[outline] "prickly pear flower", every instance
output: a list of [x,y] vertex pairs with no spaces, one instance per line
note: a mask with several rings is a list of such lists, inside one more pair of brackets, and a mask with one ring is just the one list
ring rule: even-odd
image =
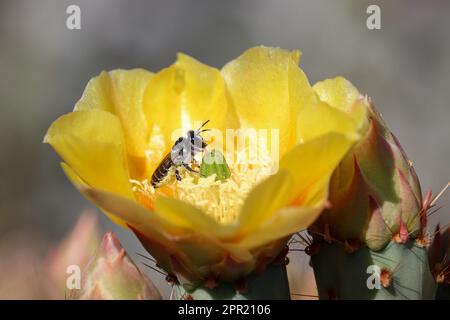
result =
[[[45,139],[63,159],[62,168],[77,188],[115,222],[133,231],[161,268],[187,288],[194,288],[203,283],[212,286],[219,282],[235,282],[263,269],[280,255],[290,235],[309,226],[318,216],[326,204],[330,176],[340,161],[365,130],[366,106],[362,98],[350,107],[346,101],[327,101],[319,99],[299,66],[300,52],[264,47],[256,47],[248,50],[220,70],[207,66],[184,54],[179,54],[175,63],[155,74],[142,69],[105,71],[91,80],[72,112],[62,116],[51,125]],[[203,137],[211,144],[206,148],[225,155],[227,167],[223,179],[217,179],[217,175],[202,176],[181,168],[178,181],[171,169],[159,187],[154,187],[151,177],[178,138],[186,135],[187,130],[195,130],[207,120],[211,120]],[[340,109],[330,105],[336,102],[346,106]]]
[[76,300],[150,300],[161,299],[160,293],[149,279],[143,274],[139,270],[126,253],[119,241],[113,233],[106,233],[97,251],[89,263],[83,271],[81,279],[81,285],[79,289],[72,289],[68,298]]

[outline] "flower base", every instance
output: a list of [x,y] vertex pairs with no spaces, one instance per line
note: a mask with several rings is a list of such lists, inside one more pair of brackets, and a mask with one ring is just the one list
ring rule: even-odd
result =
[[243,292],[238,292],[231,284],[221,284],[212,290],[205,287],[200,287],[193,291],[187,291],[180,285],[174,285],[172,299],[177,300],[187,300],[191,299],[196,300],[255,300],[259,299],[266,300],[270,299],[279,300],[290,300],[290,293],[286,268],[286,265],[269,265],[263,274],[253,274],[247,278],[247,289]]

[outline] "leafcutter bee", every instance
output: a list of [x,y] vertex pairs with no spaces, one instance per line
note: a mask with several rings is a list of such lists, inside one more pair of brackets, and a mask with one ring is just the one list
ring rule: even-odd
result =
[[210,120],[205,121],[198,130],[189,130],[185,137],[179,137],[174,144],[170,151],[163,159],[154,172],[151,179],[152,186],[156,188],[160,186],[167,175],[173,167],[175,171],[176,180],[181,181],[182,178],[179,171],[179,167],[182,166],[191,172],[200,173],[191,167],[192,162],[194,161],[194,157],[197,152],[202,152],[206,148],[207,144],[201,135],[202,132],[208,131],[211,129],[202,129]]

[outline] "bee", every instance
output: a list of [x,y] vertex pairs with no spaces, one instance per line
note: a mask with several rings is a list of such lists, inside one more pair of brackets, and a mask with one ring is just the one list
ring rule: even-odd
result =
[[197,152],[202,152],[206,148],[207,144],[201,135],[202,132],[208,131],[211,129],[202,129],[210,120],[205,121],[198,130],[189,130],[185,137],[179,137],[174,144],[170,151],[163,159],[154,172],[151,179],[151,183],[154,188],[157,188],[168,174],[170,169],[174,168],[176,179],[181,182],[182,179],[178,168],[182,166],[190,172],[199,173],[190,166],[194,161],[194,157]]

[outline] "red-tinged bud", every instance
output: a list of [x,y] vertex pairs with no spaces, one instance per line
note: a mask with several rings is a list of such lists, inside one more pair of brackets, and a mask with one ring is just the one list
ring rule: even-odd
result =
[[102,242],[95,255],[83,272],[82,276],[80,289],[73,289],[69,298],[77,300],[148,300],[161,299],[160,294],[152,282],[137,267],[128,256],[118,240],[113,233],[106,233],[103,238]]

